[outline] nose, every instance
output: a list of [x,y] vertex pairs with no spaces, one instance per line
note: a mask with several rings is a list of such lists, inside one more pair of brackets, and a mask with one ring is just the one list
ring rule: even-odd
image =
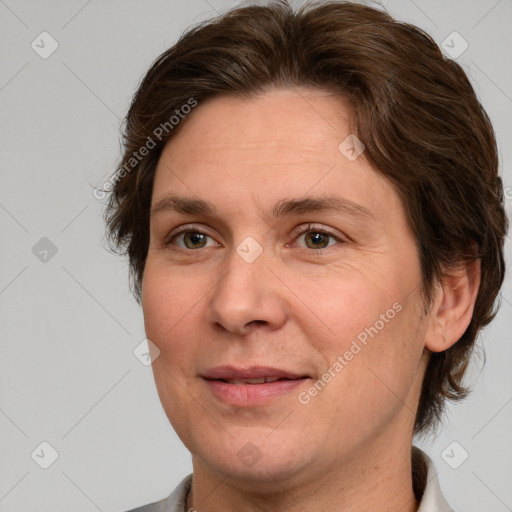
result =
[[210,323],[217,329],[221,329],[242,336],[255,329],[276,330],[280,328],[286,320],[288,308],[285,296],[285,288],[283,284],[269,268],[271,264],[271,257],[266,250],[255,260],[251,262],[247,261],[234,250],[226,262],[227,270],[223,271],[214,287],[209,306]]

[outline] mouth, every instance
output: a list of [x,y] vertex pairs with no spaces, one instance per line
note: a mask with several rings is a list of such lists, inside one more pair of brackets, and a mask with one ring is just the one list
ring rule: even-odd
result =
[[237,385],[241,385],[246,384],[255,385],[275,382],[280,381],[286,381],[297,380],[308,377],[299,377],[294,379],[290,378],[283,378],[268,376],[269,377],[238,379],[234,378],[230,379],[229,378],[211,379],[206,380],[214,380],[230,384]]
[[216,380],[225,382],[231,384],[260,384],[269,383],[281,380],[294,380],[306,378],[310,378],[309,375],[299,373],[273,367],[259,366],[254,366],[246,368],[240,368],[224,365],[212,368],[200,375],[207,380]]
[[280,397],[284,397],[310,379],[310,375],[293,372],[287,370],[261,366],[246,368],[237,368],[229,366],[219,366],[209,370],[201,375],[207,384],[210,391],[218,400],[227,404],[242,407],[263,405]]

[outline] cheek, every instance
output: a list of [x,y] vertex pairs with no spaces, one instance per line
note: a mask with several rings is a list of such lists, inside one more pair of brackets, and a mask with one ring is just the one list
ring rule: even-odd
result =
[[[344,400],[354,400],[353,408],[365,408],[372,406],[376,411],[385,402],[396,400],[395,393],[403,399],[407,394],[414,379],[422,352],[422,343],[420,327],[420,298],[418,292],[410,292],[412,281],[402,280],[399,272],[379,275],[362,275],[355,272],[351,275],[347,274],[345,279],[329,280],[328,292],[319,292],[323,288],[304,283],[308,304],[321,320],[319,328],[319,319],[305,309],[297,318],[301,318],[301,329],[315,349],[322,354],[324,370],[335,374],[334,384],[327,386],[338,396],[344,396]],[[350,393],[350,399],[345,392]]]
[[[166,360],[171,350],[174,355],[179,355],[187,345],[178,341],[190,339],[184,331],[198,325],[195,318],[201,297],[201,293],[194,293],[196,287],[191,285],[189,278],[186,283],[180,281],[179,271],[173,270],[173,274],[148,259],[142,283],[142,304],[146,336],[161,350],[161,355]],[[179,357],[173,357],[174,361],[180,361]]]
[[175,272],[171,275],[167,269],[148,258],[142,282],[142,304],[146,336],[159,348],[161,354],[153,361],[152,368],[157,390],[162,404],[170,422],[179,434],[188,428],[187,419],[181,412],[185,410],[194,411],[194,402],[188,393],[183,393],[184,386],[183,379],[193,378],[189,364],[197,349],[193,343],[194,338],[191,334],[193,327],[197,325],[197,310],[193,307],[197,300],[191,292],[192,288],[180,283],[179,272]]
[[317,348],[330,356],[341,354],[350,347],[352,341],[359,338],[362,342],[370,336],[368,329],[374,332],[376,322],[378,332],[384,331],[397,315],[397,311],[393,306],[400,294],[398,285],[389,276],[383,276],[374,271],[362,273],[360,269],[344,268],[310,279],[295,276],[295,286],[305,304],[296,301],[296,307],[303,310],[294,317],[301,322],[301,329],[308,334],[308,338],[315,341]]

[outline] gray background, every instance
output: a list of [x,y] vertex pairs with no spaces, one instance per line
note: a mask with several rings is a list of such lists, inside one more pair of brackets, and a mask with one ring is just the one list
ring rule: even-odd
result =
[[[142,365],[132,352],[145,338],[141,311],[129,293],[126,261],[106,251],[102,218],[104,202],[93,197],[93,187],[104,184],[119,157],[119,127],[137,83],[155,57],[174,43],[185,28],[239,3],[222,0],[138,1],[66,0],[56,1],[0,0],[1,67],[0,74],[0,218],[2,238],[0,261],[0,305],[2,313],[0,345],[0,512],[122,511],[166,496],[191,469],[190,457],[169,424],[158,399],[150,367]],[[487,365],[475,358],[468,380],[475,389],[466,402],[450,407],[444,430],[437,438],[417,442],[434,460],[446,498],[458,512],[512,511],[512,386],[510,330],[512,326],[512,291],[509,277],[503,289],[503,304],[497,319],[482,335],[478,345],[485,348]],[[424,28],[440,44],[455,30],[470,44],[467,50],[456,59],[465,68],[494,124],[502,162],[508,213],[512,208],[511,140],[512,98],[511,44],[512,0],[453,1],[397,0],[382,2],[391,14]],[[30,45],[44,31],[48,31],[60,46],[45,60]],[[47,441],[58,453],[58,458],[47,470],[40,467],[52,454],[41,442]],[[51,48],[49,39],[45,39],[44,50]],[[506,258],[510,264],[510,238]]]

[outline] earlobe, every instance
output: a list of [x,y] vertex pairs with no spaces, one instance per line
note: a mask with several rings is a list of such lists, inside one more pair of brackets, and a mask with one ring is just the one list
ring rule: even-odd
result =
[[446,273],[437,287],[435,299],[430,314],[430,320],[425,339],[425,347],[433,352],[441,352],[448,349],[461,338],[471,321],[480,284],[481,272],[480,259],[476,258],[460,265],[457,269]]

